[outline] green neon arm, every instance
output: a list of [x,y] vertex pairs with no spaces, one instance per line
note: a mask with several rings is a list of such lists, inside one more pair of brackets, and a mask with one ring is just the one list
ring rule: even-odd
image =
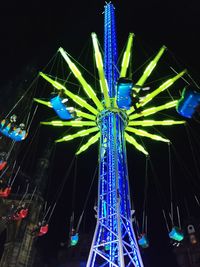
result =
[[172,78],[169,79],[165,82],[159,87],[152,92],[153,93],[148,94],[138,106],[139,108],[139,106],[143,106],[147,104],[150,101],[156,96],[160,93],[167,89],[169,87],[180,78],[186,73],[186,70],[185,70],[181,72]]
[[168,143],[171,141],[169,139],[161,138],[163,137],[153,134],[151,134],[143,130],[138,129],[130,127],[127,127],[126,130],[140,136],[147,137],[157,141],[169,142]]
[[[140,79],[137,81],[136,85],[140,85],[140,86],[144,85],[145,82],[152,72],[155,67],[156,67],[157,63],[163,54],[166,49],[165,45],[164,47],[163,45],[157,54],[154,58],[149,64],[146,68]],[[139,88],[138,91],[140,90]]]
[[98,133],[89,139],[87,143],[86,143],[82,146],[80,148],[76,153],[76,155],[77,155],[85,151],[92,145],[96,142],[97,142],[100,137],[100,132]]
[[46,106],[50,108],[52,108],[50,101],[45,101],[40,99],[34,98],[33,99],[34,101],[38,103]]
[[140,117],[147,116],[154,114],[160,111],[168,109],[176,106],[178,101],[179,100],[175,100],[159,106],[146,109],[139,113],[135,113],[135,114],[129,116],[129,120],[133,120]]
[[180,124],[184,124],[186,122],[184,121],[165,120],[161,121],[149,120],[145,120],[141,121],[129,121],[128,126],[141,126],[145,127],[159,125],[164,126],[168,126]]
[[[138,109],[139,107],[143,107],[145,105],[160,93],[167,89],[169,87],[176,81],[184,75],[187,71],[188,70],[185,70],[181,72],[172,78],[169,79],[165,82],[159,87],[152,92],[153,93],[147,94],[147,96],[138,104],[137,105]],[[127,114],[130,114],[135,110],[134,107],[131,107],[130,110],[127,111]]]
[[90,98],[91,98],[96,105],[97,107],[100,111],[103,110],[103,106],[99,99],[97,98],[96,94],[89,84],[86,81],[83,77],[81,73],[76,66],[71,60],[67,54],[64,50],[63,48],[59,48],[59,51],[63,57],[74,75],[78,80],[82,86],[84,90],[88,96]]
[[45,74],[41,72],[40,71],[40,76],[41,76],[50,83],[57,89],[59,90],[63,90],[63,92],[75,102],[82,107],[86,108],[87,109],[91,112],[96,115],[98,114],[98,111],[90,105],[84,100],[78,96],[74,94],[68,90],[67,91],[66,87],[59,83],[60,82],[55,81]]
[[148,152],[143,148],[144,147],[140,145],[133,137],[126,133],[125,132],[125,137],[128,142],[134,146],[135,146],[135,148],[142,152],[146,155],[148,155]]
[[97,127],[92,127],[92,128],[85,130],[80,131],[75,134],[65,136],[62,138],[55,141],[58,142],[68,141],[79,137],[86,136],[93,132],[99,131],[99,128]]
[[82,112],[82,111],[75,108],[75,111],[78,117],[81,117],[86,118],[90,120],[96,120],[96,116],[93,115],[88,113]]
[[91,126],[96,126],[96,122],[90,121],[69,121],[53,120],[55,121],[45,122],[40,122],[40,124],[44,125],[59,126],[69,126],[76,127]]
[[129,65],[130,60],[131,52],[133,41],[134,34],[132,33],[129,34],[129,35],[127,44],[126,49],[123,56],[121,67],[120,77],[126,77],[127,71],[127,69]]
[[108,85],[105,76],[103,66],[103,62],[101,54],[99,49],[97,36],[96,35],[95,33],[92,33],[92,38],[95,55],[95,57],[96,65],[98,70],[100,81],[100,86],[104,96],[105,102],[105,104],[107,108],[110,107],[111,104],[109,95],[108,90]]

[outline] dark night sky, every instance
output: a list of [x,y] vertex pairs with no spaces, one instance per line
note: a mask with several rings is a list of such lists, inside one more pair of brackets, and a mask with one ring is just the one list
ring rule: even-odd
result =
[[[60,46],[61,46],[75,58],[79,57],[80,53],[90,38],[90,33],[94,31],[98,34],[100,42],[103,46],[103,12],[104,1],[88,1],[69,1],[64,6],[58,1],[54,1],[54,4],[37,1],[23,3],[19,1],[6,2],[0,4],[0,33],[1,37],[0,46],[0,88],[2,96],[1,102],[6,101],[5,96],[11,97],[16,92],[6,92],[2,89],[10,82],[20,78],[24,80],[28,79],[27,86],[32,82],[32,77],[21,76],[26,66],[35,66],[38,71],[44,68]],[[135,32],[137,41],[137,47],[141,45],[141,49],[146,56],[150,56],[160,47],[164,44],[168,47],[170,56],[175,57],[174,62],[183,68],[187,68],[190,74],[198,83],[200,79],[198,74],[200,67],[199,59],[200,55],[200,40],[199,31],[200,27],[198,1],[184,1],[138,1],[124,0],[122,1],[112,1],[116,8],[117,26],[117,33],[119,41],[119,48],[123,47],[129,32]],[[149,191],[149,228],[151,241],[151,246],[145,257],[149,258],[150,266],[158,267],[177,266],[170,252],[170,247],[159,203],[159,197],[155,197],[157,190],[152,180]],[[73,172],[67,182],[55,213],[53,217],[49,235],[41,240],[39,244],[47,256],[47,251],[55,251],[58,247],[59,242],[67,239],[69,219],[72,209],[72,196]],[[76,195],[76,212],[78,217],[82,210],[80,203],[84,203],[97,162],[97,147],[93,147],[85,155],[81,156],[77,163],[78,169]],[[79,142],[75,141],[74,144],[60,144],[56,146],[55,161],[57,165],[52,167],[51,185],[56,187],[63,178],[78,146]],[[131,192],[136,191],[134,195],[136,203],[141,202],[140,189],[143,193],[145,159],[143,155],[128,148],[130,175]],[[148,141],[147,145],[162,187],[168,187],[169,178],[167,176],[168,169],[167,162],[168,156],[167,145],[159,144]],[[194,169],[194,162],[183,155],[191,153],[190,148],[183,148],[182,144],[187,138],[186,131],[182,128],[177,130],[163,130],[164,134],[171,137],[178,152],[188,164],[189,170]],[[97,187],[95,181],[91,198],[86,213],[85,224],[94,226],[95,220],[90,218],[93,207]],[[42,126],[41,135],[49,135],[55,138],[61,135],[61,130],[44,129]],[[178,180],[177,184],[184,183],[184,193],[189,184],[187,178],[180,179],[182,173],[177,171]],[[53,114],[45,110],[43,114],[40,107],[41,116],[44,120]],[[198,125],[191,123],[198,135],[200,130]],[[188,197],[193,193],[194,188],[192,184],[188,191]],[[180,185],[178,192],[183,190]],[[198,154],[198,144],[195,153]],[[174,169],[177,163],[174,159]],[[186,213],[183,208],[183,218]],[[165,262],[162,261],[165,256],[167,258]],[[197,187],[196,194],[200,194]],[[167,189],[162,189],[168,194]],[[193,202],[193,210],[196,204]]]

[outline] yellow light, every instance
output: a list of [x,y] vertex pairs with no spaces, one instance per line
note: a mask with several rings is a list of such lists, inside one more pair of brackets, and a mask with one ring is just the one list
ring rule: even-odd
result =
[[143,130],[138,129],[130,127],[128,127],[127,126],[126,131],[129,131],[136,134],[137,135],[150,138],[154,140],[160,141],[167,142],[169,143],[170,141],[169,139],[161,138],[163,137],[153,134],[151,134]]
[[90,105],[87,102],[77,95],[73,94],[73,93],[66,89],[66,87],[56,81],[55,81],[49,77],[45,74],[41,72],[40,71],[40,75],[46,80],[53,85],[56,89],[60,90],[62,89],[65,94],[69,97],[75,102],[79,105],[87,109],[93,113],[93,114],[97,115],[98,113],[98,111]]
[[169,126],[179,124],[183,124],[186,122],[184,121],[165,120],[161,121],[149,120],[145,120],[141,121],[129,121],[128,126],[141,126],[145,127],[158,125],[165,126]]
[[186,70],[183,71],[172,78],[169,79],[156,89],[151,93],[146,96],[139,104],[138,107],[146,105],[149,101],[150,101],[156,96],[160,93],[167,89],[169,87],[176,81],[183,76],[186,72]]
[[130,60],[131,52],[133,41],[134,34],[130,32],[127,44],[126,49],[123,56],[121,67],[120,77],[126,77],[127,69],[129,65]]
[[103,110],[103,106],[99,99],[97,98],[96,94],[89,84],[86,81],[83,77],[81,73],[76,66],[71,60],[67,54],[64,50],[63,48],[59,48],[59,51],[67,63],[69,67],[82,86],[87,95],[91,98],[96,105],[100,111]]
[[111,103],[110,104],[110,99],[108,91],[108,87],[104,72],[103,66],[103,62],[101,54],[99,49],[97,36],[96,35],[95,33],[92,33],[92,38],[95,55],[95,57],[96,65],[98,70],[100,82],[100,86],[104,96],[105,101],[105,105],[107,108],[110,107]]
[[38,103],[46,106],[50,108],[52,108],[50,101],[45,101],[40,99],[34,98],[33,99],[34,101]]
[[154,107],[144,110],[143,111],[139,113],[135,113],[135,114],[129,116],[129,120],[133,120],[140,117],[147,116],[154,114],[160,111],[165,110],[170,108],[175,107],[178,101],[179,100],[174,100],[176,101],[172,101],[167,103],[160,106]]
[[40,123],[44,125],[59,126],[69,126],[76,127],[91,126],[95,126],[96,124],[96,122],[90,121],[75,121],[71,120],[73,121],[54,121],[46,122],[42,122]]
[[80,148],[76,153],[76,155],[77,155],[83,152],[84,151],[85,151],[92,145],[96,142],[97,142],[100,137],[100,132],[98,133],[92,137],[86,142],[88,143],[86,143],[82,146]]
[[128,142],[134,146],[135,146],[135,148],[142,152],[146,155],[148,155],[148,152],[143,148],[144,147],[140,145],[133,137],[126,133],[125,132],[125,137]]
[[99,131],[99,128],[97,127],[92,127],[92,128],[85,130],[80,131],[74,134],[65,136],[62,138],[55,141],[58,142],[68,141],[79,137],[86,136],[93,132],[98,131]]
[[[145,70],[143,74],[136,84],[137,85],[138,85],[142,86],[150,75],[155,67],[156,67],[157,63],[166,49],[165,45],[164,47],[163,45],[157,54],[154,58],[149,64]],[[138,91],[140,90],[139,88]]]

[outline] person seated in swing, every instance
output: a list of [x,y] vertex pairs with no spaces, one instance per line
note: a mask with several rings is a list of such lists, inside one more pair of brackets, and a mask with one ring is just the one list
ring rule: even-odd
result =
[[44,220],[40,221],[38,223],[32,231],[31,234],[37,237],[37,236],[39,237],[44,235],[48,233],[49,226],[47,222]]
[[13,215],[13,220],[20,220],[26,218],[28,214],[28,208],[25,207],[25,203],[24,203],[18,207],[17,208]]
[[10,118],[9,120],[6,118],[1,121],[1,129],[3,130],[7,129],[8,132],[12,131],[12,130],[15,126],[16,125],[17,117],[14,113]]
[[7,185],[7,186],[4,185],[0,190],[0,197],[2,198],[6,198],[10,195],[11,191],[11,187]]

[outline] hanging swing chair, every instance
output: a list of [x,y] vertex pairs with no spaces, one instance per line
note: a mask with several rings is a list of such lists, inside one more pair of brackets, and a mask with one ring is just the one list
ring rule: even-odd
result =
[[141,234],[138,240],[138,243],[140,247],[144,248],[148,248],[149,246],[149,241],[146,234],[144,233],[142,234]]
[[176,108],[177,112],[182,116],[188,118],[192,118],[200,104],[200,93],[196,92],[195,90],[191,88],[191,89],[184,88],[183,92],[182,93],[181,98],[178,102]]
[[183,240],[184,239],[184,235],[182,231],[179,227],[176,226],[175,225],[169,233],[169,236],[171,239],[179,242]]
[[65,99],[62,99],[61,96],[57,95],[50,99],[50,104],[51,102],[52,107],[56,113],[59,117],[60,119],[65,120],[72,120],[76,118],[76,114],[74,110],[75,109],[71,107],[67,107],[66,102],[64,105]]

